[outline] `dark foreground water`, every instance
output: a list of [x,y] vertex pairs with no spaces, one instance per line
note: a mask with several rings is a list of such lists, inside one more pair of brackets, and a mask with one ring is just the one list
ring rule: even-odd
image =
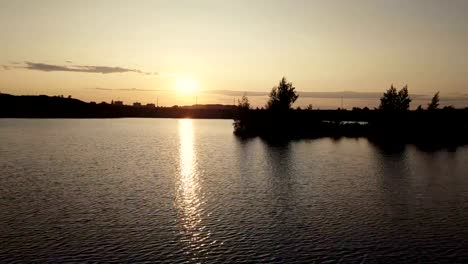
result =
[[423,152],[410,146],[398,152],[388,152],[363,140],[346,139],[335,141],[328,139],[299,141],[273,146],[258,139],[242,141],[233,136],[230,120],[117,119],[113,120],[28,120],[0,119],[0,262],[111,262],[167,262],[234,263],[351,262],[444,262],[457,263],[468,262],[468,147],[459,148],[456,152]]

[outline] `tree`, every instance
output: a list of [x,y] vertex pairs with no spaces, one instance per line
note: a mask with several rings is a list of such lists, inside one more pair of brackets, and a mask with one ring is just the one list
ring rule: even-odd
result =
[[408,88],[406,84],[398,93],[398,104],[399,102],[398,109],[400,111],[408,111],[410,107],[411,99],[409,96]]
[[431,101],[432,102],[428,104],[428,110],[434,110],[438,109],[439,105],[439,90],[433,97]]
[[379,107],[382,110],[390,110],[394,111],[396,107],[398,100],[398,93],[396,89],[392,84],[390,88],[386,91],[381,99],[380,98],[381,103]]
[[384,94],[382,98],[381,96],[381,105],[380,103],[379,109],[386,111],[393,111],[391,112],[400,111],[405,111],[409,110],[410,104],[412,100],[409,96],[408,90],[407,86],[404,86],[399,92],[392,84],[390,88]]
[[237,111],[236,116],[235,116],[233,125],[234,127],[234,131],[236,134],[240,134],[245,132],[249,117],[248,118],[248,113],[250,109],[250,104],[248,99],[246,95],[244,94],[240,100],[238,100]]
[[286,78],[283,77],[277,86],[272,89],[269,96],[270,98],[266,106],[266,108],[270,110],[274,110],[285,111],[291,109],[292,104],[296,101],[299,96],[295,90],[291,82],[287,82]]
[[246,95],[244,94],[240,100],[238,100],[238,108],[245,110],[249,110],[250,108],[250,104],[248,99]]

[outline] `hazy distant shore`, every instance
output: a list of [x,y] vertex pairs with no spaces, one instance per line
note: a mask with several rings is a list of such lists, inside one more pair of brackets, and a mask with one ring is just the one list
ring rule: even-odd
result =
[[235,106],[231,105],[221,105],[217,104],[207,105],[179,106],[167,107],[157,107],[153,105],[134,106],[104,103],[88,103],[77,99],[54,96],[16,96],[5,94],[0,94],[0,118],[124,118],[128,117],[151,118],[195,118],[218,119],[232,119],[234,115]]

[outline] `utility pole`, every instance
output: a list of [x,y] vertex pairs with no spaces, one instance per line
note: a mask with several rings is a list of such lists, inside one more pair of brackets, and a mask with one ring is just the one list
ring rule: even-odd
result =
[[341,109],[343,109],[344,105],[343,100],[344,102],[344,97],[345,91],[343,91],[343,93],[341,97]]

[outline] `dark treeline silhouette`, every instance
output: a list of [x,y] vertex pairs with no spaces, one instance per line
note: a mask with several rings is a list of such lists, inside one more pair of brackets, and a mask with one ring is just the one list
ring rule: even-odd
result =
[[457,109],[450,107],[439,108],[439,93],[436,93],[425,111],[421,106],[416,111],[410,111],[411,100],[407,85],[398,91],[393,85],[382,95],[379,108],[375,110],[355,108],[351,111],[343,110],[311,110],[311,106],[306,109],[293,109],[291,106],[298,97],[294,87],[283,78],[270,94],[270,98],[264,109],[250,109],[248,98],[244,96],[239,102],[234,122],[234,134],[243,137],[253,137],[258,136],[271,141],[290,139],[329,137],[335,138],[346,137],[365,137],[375,143],[393,145],[410,143],[426,147],[445,147],[456,146],[468,143],[468,109]]
[[133,117],[173,118],[201,118],[232,119],[235,113],[235,107],[231,105],[202,105],[178,107],[179,106],[169,107],[138,107],[126,105],[120,105],[104,103],[87,103],[70,97],[56,96],[16,96],[5,94],[0,94],[0,117],[7,118],[110,118]]

